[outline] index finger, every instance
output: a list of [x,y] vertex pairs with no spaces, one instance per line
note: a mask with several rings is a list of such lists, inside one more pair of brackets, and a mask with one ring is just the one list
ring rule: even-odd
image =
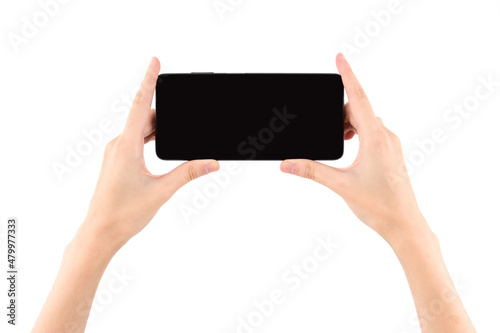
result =
[[142,141],[145,135],[150,134],[144,132],[147,130],[150,117],[151,106],[158,76],[160,69],[160,61],[155,57],[153,57],[146,72],[145,76],[136,95],[132,106],[125,126],[124,135],[127,136],[129,135]]
[[369,101],[361,85],[352,70],[351,67],[341,52],[336,57],[336,63],[344,85],[352,112],[351,113],[351,122],[358,127],[370,127],[370,125],[377,124],[377,120]]

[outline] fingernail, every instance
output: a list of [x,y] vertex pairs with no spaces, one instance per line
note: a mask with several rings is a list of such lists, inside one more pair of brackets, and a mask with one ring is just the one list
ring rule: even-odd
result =
[[213,161],[205,165],[204,170],[206,175],[207,174],[216,171],[219,169],[219,163],[217,161]]
[[296,168],[295,164],[291,162],[285,161],[282,165],[282,171],[288,173],[295,175],[296,173]]

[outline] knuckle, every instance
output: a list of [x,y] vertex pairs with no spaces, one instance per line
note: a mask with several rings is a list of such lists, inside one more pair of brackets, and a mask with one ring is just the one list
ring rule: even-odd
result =
[[367,97],[365,92],[363,88],[364,87],[358,86],[356,89],[357,96],[360,98],[365,98]]
[[121,151],[125,149],[126,149],[124,140],[122,139],[117,139],[114,145],[115,150]]
[[119,136],[117,136],[106,144],[105,149],[105,153],[108,154],[109,154],[111,150],[115,147],[116,143],[118,140]]
[[143,90],[142,87],[137,91],[134,101],[135,99],[135,102],[140,102],[144,100],[145,95]]
[[308,163],[305,165],[304,172],[304,177],[311,180],[316,180],[315,171],[314,167],[310,164],[312,163]]
[[106,155],[109,154],[113,147],[114,146],[113,141],[111,141],[107,143],[105,147],[105,153]]
[[198,176],[196,169],[193,165],[189,165],[186,172],[186,177],[187,181],[191,181],[199,177]]
[[401,140],[400,139],[397,135],[392,132],[390,132],[390,135],[391,137],[394,141],[395,142],[399,145],[401,144]]
[[390,130],[386,128],[386,132],[388,136],[392,142],[400,145],[401,143],[400,139],[395,133]]

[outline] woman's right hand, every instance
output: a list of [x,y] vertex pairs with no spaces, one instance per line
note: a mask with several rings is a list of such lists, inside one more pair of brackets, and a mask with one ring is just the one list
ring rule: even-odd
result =
[[302,159],[286,160],[281,163],[281,171],[313,180],[328,187],[342,197],[357,217],[383,237],[390,242],[400,238],[404,235],[413,234],[423,231],[428,231],[427,225],[419,210],[405,165],[401,144],[398,137],[385,127],[381,119],[377,118],[363,89],[343,55],[339,54],[335,60],[344,85],[349,101],[345,106],[345,127],[344,136],[346,140],[351,139],[356,133],[359,137],[359,153],[351,166],[344,168],[334,168],[315,161]]

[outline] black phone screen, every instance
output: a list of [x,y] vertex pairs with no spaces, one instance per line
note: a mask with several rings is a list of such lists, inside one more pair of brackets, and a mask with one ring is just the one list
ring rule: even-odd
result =
[[193,74],[161,74],[158,78],[156,88],[156,152],[158,157],[165,160],[215,159],[222,160],[280,160],[294,158],[304,158],[318,160],[332,160],[340,158],[343,153],[344,137],[344,91],[341,77],[336,74]]

